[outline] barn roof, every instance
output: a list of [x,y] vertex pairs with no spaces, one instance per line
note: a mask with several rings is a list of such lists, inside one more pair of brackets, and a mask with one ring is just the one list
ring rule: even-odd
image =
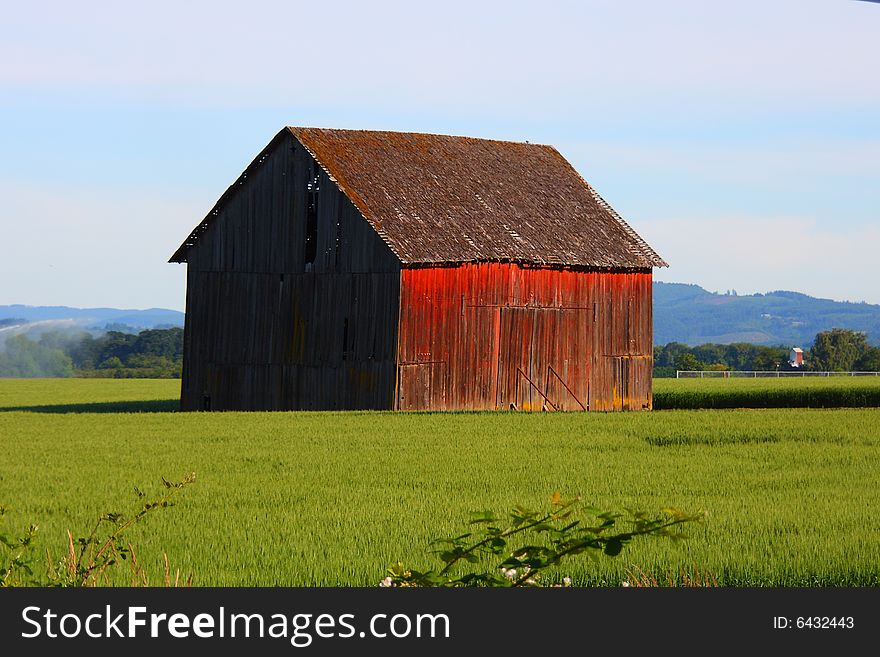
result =
[[[596,192],[552,146],[429,134],[291,127],[286,129],[305,147],[404,264],[435,264],[483,261],[510,261],[534,264],[639,269],[667,264]],[[216,214],[216,207],[173,256],[172,261],[185,261],[188,248]]]

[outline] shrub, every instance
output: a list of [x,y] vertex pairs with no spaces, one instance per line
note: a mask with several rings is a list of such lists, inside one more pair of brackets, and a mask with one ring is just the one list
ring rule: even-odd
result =
[[[148,496],[136,487],[135,492],[141,502],[139,509],[129,516],[114,512],[101,515],[87,535],[75,538],[71,530],[67,532],[68,540],[64,556],[57,562],[53,561],[50,551],[46,549],[47,567],[45,576],[35,575],[35,541],[37,526],[32,524],[23,535],[16,537],[0,534],[3,550],[0,554],[0,586],[45,586],[76,587],[109,584],[111,570],[123,561],[129,561],[133,585],[149,586],[149,582],[131,544],[124,540],[125,533],[152,512],[173,506],[173,499],[178,492],[195,481],[195,473],[190,473],[177,483],[162,478],[164,492],[153,500],[143,501]],[[171,584],[167,555],[164,555],[166,586]],[[0,507],[0,522],[7,511],[6,507]],[[178,570],[174,584],[180,584],[180,574]],[[192,576],[185,583],[191,583]]]
[[[701,520],[705,514],[687,514],[669,507],[656,515],[630,510],[621,514],[580,506],[580,497],[565,501],[557,491],[550,497],[550,510],[533,510],[520,506],[513,507],[506,519],[487,511],[475,513],[469,525],[480,527],[478,531],[433,541],[441,548],[433,551],[444,565],[438,569],[418,570],[410,568],[400,562],[390,567],[382,586],[485,587],[545,586],[545,573],[569,557],[585,553],[615,557],[635,538],[641,536],[665,537],[676,540],[684,537],[678,530],[682,524]],[[585,512],[595,520],[588,525],[575,516],[576,511]],[[571,584],[567,577],[560,582],[554,582],[555,586]],[[455,574],[456,568],[465,565],[465,573]]]

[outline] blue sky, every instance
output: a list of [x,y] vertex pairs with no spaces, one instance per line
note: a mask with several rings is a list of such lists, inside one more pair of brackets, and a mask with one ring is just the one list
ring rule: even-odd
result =
[[671,264],[655,278],[747,293],[787,288],[829,298],[880,303],[877,268],[880,224],[880,5],[846,0],[682,1],[472,2],[423,7],[413,2],[241,2],[64,3],[6,7],[0,32],[0,304],[184,308],[185,268],[165,261],[256,153],[284,124],[447,133],[552,143]]

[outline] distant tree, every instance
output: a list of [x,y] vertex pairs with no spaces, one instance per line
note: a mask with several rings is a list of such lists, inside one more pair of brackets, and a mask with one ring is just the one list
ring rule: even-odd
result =
[[115,356],[124,362],[133,351],[139,336],[115,331],[109,331],[101,340],[101,360],[105,360],[110,357]]
[[722,362],[725,362],[731,369],[738,370],[745,370],[752,369],[752,354],[755,346],[748,343],[733,343],[725,346]]
[[182,358],[183,342],[183,329],[176,327],[171,329],[145,330],[139,333],[133,347],[133,353],[163,357],[173,360]]
[[101,343],[90,334],[86,333],[78,342],[75,342],[68,347],[68,353],[72,360],[75,367],[79,369],[94,369],[99,361],[101,347]]
[[0,376],[11,377],[68,377],[73,375],[73,366],[70,358],[61,349],[44,346],[31,340],[24,335],[17,335],[7,339],[5,345],[5,352],[0,355]]
[[104,331],[110,332],[110,331],[123,333],[130,334],[137,334],[140,329],[127,324],[116,322],[106,323],[103,328]]
[[725,354],[726,350],[723,345],[710,343],[696,346],[692,348],[691,353],[700,361],[704,363],[715,363],[726,364]]
[[671,342],[664,346],[655,348],[655,366],[666,367],[675,367],[677,358],[681,355],[686,353],[690,353],[691,349],[688,345],[677,342]]
[[677,356],[675,362],[675,366],[676,370],[689,371],[703,370],[704,364],[697,359],[691,352],[686,352]]
[[880,372],[880,347],[876,347],[868,346],[865,351],[854,365],[856,371],[875,372]]
[[33,350],[36,344],[23,335],[8,337],[5,343],[5,350],[0,355],[0,377],[34,377],[39,376],[38,368]]
[[123,368],[123,364],[120,358],[116,356],[110,356],[98,365],[98,369],[119,369]]
[[783,363],[787,362],[788,350],[783,347],[777,347],[755,346],[753,350],[750,365],[747,369],[761,371],[772,371],[780,368]]
[[827,331],[822,331],[816,335],[813,346],[810,350],[807,365],[810,369],[818,371],[852,371],[856,363],[869,349],[865,333],[838,328]]
[[39,344],[44,347],[60,349],[69,355],[71,347],[81,341],[84,337],[90,335],[86,332],[81,332],[75,333],[67,331],[48,331],[41,334],[39,338]]

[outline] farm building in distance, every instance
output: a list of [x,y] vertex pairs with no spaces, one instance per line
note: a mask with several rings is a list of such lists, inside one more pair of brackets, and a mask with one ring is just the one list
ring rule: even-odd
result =
[[551,146],[423,134],[286,127],[269,143],[173,255],[170,262],[187,263],[187,289],[181,405],[184,410],[363,409],[451,409],[604,410],[650,409],[652,405],[652,268],[666,264]]

